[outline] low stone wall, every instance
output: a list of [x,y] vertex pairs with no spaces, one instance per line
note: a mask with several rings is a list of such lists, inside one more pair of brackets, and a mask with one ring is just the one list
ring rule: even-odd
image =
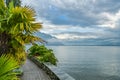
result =
[[33,57],[28,57],[30,60],[34,62],[37,66],[45,71],[47,75],[50,75],[48,76],[52,79],[50,80],[61,80],[56,74],[43,63],[40,62],[40,61]]

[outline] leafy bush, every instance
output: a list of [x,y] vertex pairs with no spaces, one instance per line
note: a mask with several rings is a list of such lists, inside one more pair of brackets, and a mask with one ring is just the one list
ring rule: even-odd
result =
[[38,45],[37,44],[33,45],[30,49],[29,47],[29,51],[28,49],[29,56],[34,56],[35,57],[42,62],[49,62],[54,65],[56,65],[57,61],[56,57],[55,57],[52,49],[48,49],[43,45]]

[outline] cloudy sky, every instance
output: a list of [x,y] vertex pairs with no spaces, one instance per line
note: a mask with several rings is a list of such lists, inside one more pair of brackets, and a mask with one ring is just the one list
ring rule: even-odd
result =
[[43,28],[41,31],[41,32],[52,35],[53,36],[60,40],[72,43],[73,42],[82,43],[86,43],[86,44],[90,43],[92,44],[96,42],[96,44],[103,44],[107,42],[112,45],[113,44],[120,44],[120,0],[21,0],[23,1],[22,4],[25,5],[29,5],[35,9],[37,14],[37,20],[43,23]]

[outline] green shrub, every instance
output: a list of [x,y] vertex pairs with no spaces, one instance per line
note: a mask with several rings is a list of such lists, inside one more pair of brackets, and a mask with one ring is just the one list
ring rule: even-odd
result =
[[52,49],[49,49],[44,46],[45,45],[40,45],[34,44],[31,48],[30,47],[28,51],[29,55],[30,56],[34,56],[35,57],[42,62],[49,62],[54,65],[58,64],[57,63],[57,59],[54,54]]

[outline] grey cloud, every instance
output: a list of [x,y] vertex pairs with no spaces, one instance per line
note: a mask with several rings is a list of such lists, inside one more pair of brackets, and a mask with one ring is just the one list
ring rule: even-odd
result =
[[120,6],[120,2],[119,4],[120,1],[116,0],[118,1],[110,0],[66,0],[68,1],[64,0],[36,0],[38,1],[29,0],[31,1],[27,0],[23,0],[23,3],[27,2],[36,9],[38,17],[41,18],[43,18],[49,21],[54,24],[61,25],[79,25],[84,27],[88,26],[92,27],[92,25],[97,25],[100,20],[101,20],[101,16],[99,16],[100,13],[105,12],[110,12],[114,13],[116,10],[117,12]]
[[[65,40],[65,43],[76,43],[74,42],[85,44],[120,44],[120,20],[118,20],[118,22],[116,24],[117,27],[113,28],[107,28],[98,26],[100,25],[104,22],[108,20],[108,19],[101,15],[102,13],[106,12],[112,14],[113,14],[117,13],[120,9],[120,0],[23,0],[23,5],[28,4],[33,7],[34,7],[37,13],[37,18],[44,22],[44,20],[46,20],[52,24],[55,24],[56,26],[56,28],[58,24],[60,28],[60,25],[70,25],[70,27],[72,26],[85,27],[94,28],[97,30],[92,32],[87,32],[81,33],[81,31],[78,32],[72,31],[70,33],[69,28],[66,32],[64,31],[59,31],[59,29],[58,27],[58,32],[54,32],[54,35],[59,34],[67,34],[82,35],[86,36],[87,35],[94,35],[98,37],[98,39],[88,39],[82,40],[80,39],[76,41],[72,41],[66,42]],[[101,30],[103,31],[98,31]]]

